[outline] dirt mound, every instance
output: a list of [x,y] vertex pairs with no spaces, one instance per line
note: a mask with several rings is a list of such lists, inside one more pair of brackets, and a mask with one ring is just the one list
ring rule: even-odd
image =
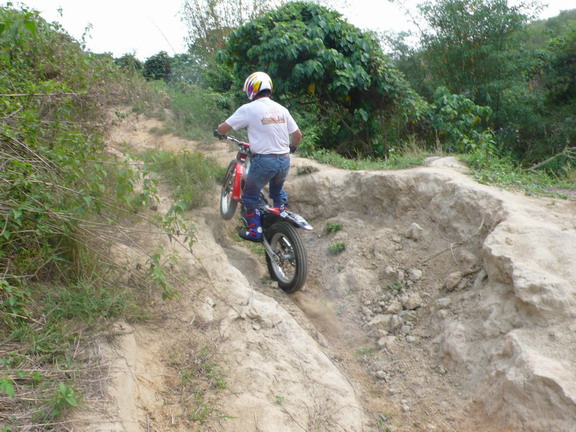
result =
[[[315,166],[320,171],[303,175],[292,173],[287,185],[292,207],[308,218],[316,231],[303,233],[310,262],[310,275],[304,290],[291,296],[282,293],[266,275],[262,251],[235,240],[236,222],[219,220],[216,195],[213,206],[193,213],[198,235],[192,254],[160,236],[148,235],[141,243],[175,247],[180,257],[173,274],[181,280],[181,302],[156,304],[158,318],[153,324],[123,325],[116,336],[102,341],[102,352],[111,364],[109,399],[91,407],[99,418],[110,418],[99,430],[90,419],[83,430],[324,431],[449,431],[542,430],[569,431],[576,422],[576,348],[574,316],[576,312],[576,202],[529,198],[473,183],[454,159],[435,159],[426,167],[395,172],[349,172],[329,168],[297,157],[293,166]],[[116,147],[158,147],[145,122],[122,123],[114,133]],[[187,148],[215,154],[224,163],[234,154],[222,143],[200,146],[164,136],[162,147]],[[166,192],[163,207],[171,205]]]

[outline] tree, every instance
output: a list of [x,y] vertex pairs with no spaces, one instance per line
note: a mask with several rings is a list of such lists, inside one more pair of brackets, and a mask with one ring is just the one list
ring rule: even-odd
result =
[[563,105],[576,103],[576,25],[566,35],[552,40],[549,47],[552,57],[548,65],[546,77],[546,84],[549,101]]
[[185,0],[182,12],[183,19],[188,28],[188,41],[190,54],[201,59],[206,63],[216,52],[224,47],[227,37],[234,29],[255,18],[262,13],[272,8],[273,5],[278,4],[283,0]]
[[143,74],[146,79],[153,80],[163,80],[168,81],[171,76],[172,64],[172,60],[165,51],[162,51],[150,57],[145,61],[144,66]]
[[386,122],[395,113],[401,113],[404,119],[417,114],[421,100],[382,52],[377,38],[372,33],[365,33],[343,20],[339,13],[315,4],[302,2],[290,2],[243,25],[231,34],[219,60],[230,69],[238,87],[250,73],[256,70],[264,70],[273,77],[276,95],[281,95],[288,104],[298,104],[299,109],[309,106],[317,107],[322,117],[319,136],[322,147],[336,148],[342,153],[350,155],[385,155],[387,148],[383,132],[397,128],[386,128]]
[[515,37],[538,8],[538,1],[522,0],[511,6],[508,0],[441,0],[434,3],[429,1],[419,6],[431,29],[422,35],[422,45],[426,52],[426,63],[435,86],[444,84],[454,93],[464,93],[480,105],[490,105],[498,112],[502,92],[511,82],[522,78],[526,65],[521,52],[517,50],[517,41]]
[[134,54],[125,54],[118,58],[114,59],[114,63],[122,69],[127,72],[133,72],[141,73],[144,67],[142,62],[137,58],[136,58]]

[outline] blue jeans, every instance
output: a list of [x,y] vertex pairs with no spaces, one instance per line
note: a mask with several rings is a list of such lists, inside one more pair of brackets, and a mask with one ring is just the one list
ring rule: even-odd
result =
[[290,164],[290,157],[285,155],[253,155],[248,173],[245,179],[245,183],[242,194],[242,199],[243,203],[246,208],[258,208],[260,204],[259,196],[261,191],[265,185],[269,184],[269,191],[270,199],[273,200],[274,205],[279,205],[288,201],[288,195],[282,187],[288,175]]

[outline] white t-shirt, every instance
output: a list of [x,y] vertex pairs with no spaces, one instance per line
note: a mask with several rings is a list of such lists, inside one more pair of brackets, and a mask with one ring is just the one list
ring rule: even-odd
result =
[[247,127],[248,137],[252,152],[256,154],[284,154],[289,152],[290,138],[289,134],[293,133],[298,130],[298,126],[286,108],[267,97],[263,97],[246,104],[237,109],[235,113],[226,120],[226,123],[236,130]]

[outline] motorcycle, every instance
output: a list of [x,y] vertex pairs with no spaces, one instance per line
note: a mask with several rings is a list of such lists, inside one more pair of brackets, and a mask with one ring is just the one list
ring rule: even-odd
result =
[[[303,217],[287,209],[271,207],[263,193],[260,193],[260,203],[261,221],[263,233],[262,242],[265,250],[267,267],[271,278],[276,281],[281,289],[288,293],[296,292],[304,285],[307,275],[308,266],[306,252],[303,242],[296,229],[312,230],[313,228]],[[242,203],[241,197],[245,179],[250,167],[250,144],[241,141],[231,136],[217,136],[221,139],[225,139],[236,144],[239,148],[235,158],[228,165],[222,186],[220,197],[220,215],[225,220],[230,220],[234,215],[240,202],[243,215],[246,211]],[[242,222],[246,227],[246,221],[241,217]]]

